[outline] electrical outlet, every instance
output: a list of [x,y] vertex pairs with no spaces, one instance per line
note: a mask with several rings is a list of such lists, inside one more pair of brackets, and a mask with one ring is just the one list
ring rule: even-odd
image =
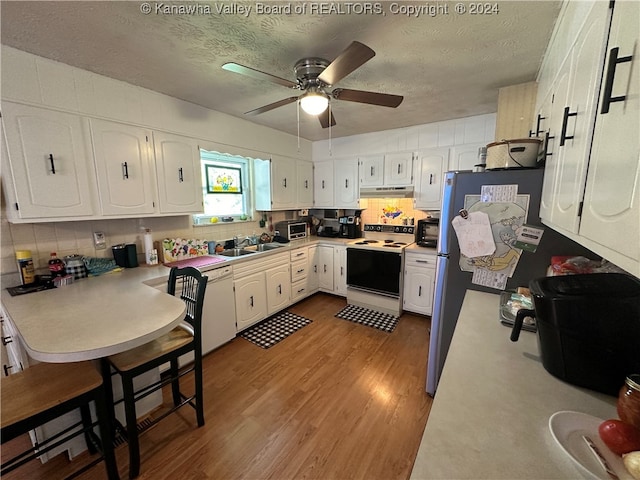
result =
[[104,232],[95,232],[93,233],[94,239],[94,245],[97,250],[102,249],[106,249],[106,238]]

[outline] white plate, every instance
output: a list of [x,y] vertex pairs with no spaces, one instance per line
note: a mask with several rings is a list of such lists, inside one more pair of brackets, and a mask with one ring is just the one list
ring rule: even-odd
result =
[[582,437],[582,435],[588,436],[598,448],[607,461],[612,470],[616,473],[620,480],[634,480],[625,468],[621,457],[613,453],[602,441],[599,436],[598,427],[604,420],[582,413],[570,411],[561,411],[553,414],[549,419],[549,426],[552,436],[564,451],[589,477],[605,480],[612,480],[600,464]]

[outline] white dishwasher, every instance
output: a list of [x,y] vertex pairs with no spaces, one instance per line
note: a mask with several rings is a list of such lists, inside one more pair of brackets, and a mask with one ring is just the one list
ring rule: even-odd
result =
[[[202,347],[203,355],[235,338],[236,334],[236,314],[233,287],[233,270],[231,265],[201,272],[208,277],[208,280],[202,314]],[[191,353],[181,357],[179,362],[181,366],[194,360]],[[179,296],[180,285],[179,282],[176,286],[176,296]],[[160,368],[162,372],[168,368],[168,363]],[[166,291],[166,285],[163,290]]]

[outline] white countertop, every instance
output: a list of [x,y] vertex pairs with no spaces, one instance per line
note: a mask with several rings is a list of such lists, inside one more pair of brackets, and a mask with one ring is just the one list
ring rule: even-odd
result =
[[552,438],[548,425],[549,417],[555,412],[566,410],[582,412],[602,419],[617,418],[615,407],[616,398],[567,384],[549,374],[540,362],[536,333],[522,331],[518,342],[509,341],[510,329],[500,324],[498,319],[499,295],[467,290],[452,342],[410,479],[563,479],[584,478],[583,474]]
[[2,304],[7,315],[18,329],[22,343],[30,357],[43,362],[59,363],[95,359],[124,351],[143,344],[171,330],[184,319],[185,305],[183,301],[144,284],[148,280],[167,278],[169,269],[163,266],[145,266],[78,280],[70,285],[50,290],[12,297],[6,291],[2,290]]

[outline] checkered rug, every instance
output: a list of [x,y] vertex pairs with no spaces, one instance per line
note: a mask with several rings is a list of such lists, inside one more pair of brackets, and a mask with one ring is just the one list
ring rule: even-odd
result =
[[392,315],[371,310],[361,307],[349,304],[334,316],[336,317],[351,321],[382,330],[389,333],[393,332],[398,322],[399,317],[396,317]]
[[272,317],[268,318],[244,331],[239,336],[263,348],[267,349],[278,343],[290,335],[312,322],[312,320],[297,315],[289,312],[282,312]]

